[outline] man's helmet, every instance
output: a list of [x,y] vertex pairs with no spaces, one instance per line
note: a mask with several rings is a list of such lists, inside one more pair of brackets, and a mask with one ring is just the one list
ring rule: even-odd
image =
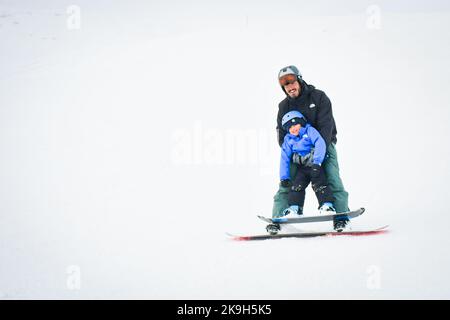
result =
[[294,81],[299,81],[303,78],[301,74],[296,66],[291,65],[281,69],[278,74],[278,79],[281,86],[283,86],[293,82]]

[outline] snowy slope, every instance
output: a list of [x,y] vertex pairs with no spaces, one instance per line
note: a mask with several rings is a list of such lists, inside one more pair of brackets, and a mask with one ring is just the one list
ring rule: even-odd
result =
[[[450,298],[448,212],[449,178],[450,63],[450,7],[445,2],[379,2],[374,8],[369,2],[347,1],[340,8],[331,2],[281,1],[273,4],[254,2],[220,4],[176,1],[162,2],[79,1],[74,10],[71,3],[51,1],[0,1],[0,262],[0,298],[162,298],[179,299]],[[279,67],[296,63],[308,82],[325,91],[331,99],[338,128],[338,151],[342,177],[350,195],[351,208],[364,206],[368,211],[353,222],[354,229],[389,224],[391,232],[383,236],[292,239],[246,243],[229,241],[224,233],[262,233],[265,225],[255,217],[259,214],[270,215],[273,196],[276,190],[279,152],[274,130],[277,104],[284,97],[275,79]],[[306,209],[313,214],[317,204],[310,190]],[[325,228],[322,223],[307,228]]]

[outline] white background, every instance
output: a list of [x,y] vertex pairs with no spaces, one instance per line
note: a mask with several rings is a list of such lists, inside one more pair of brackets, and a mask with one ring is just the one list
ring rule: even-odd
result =
[[[20,1],[0,0],[0,299],[28,298],[267,299],[362,298],[450,298],[449,215],[449,163],[450,6],[443,1],[339,1],[279,1],[275,2],[149,1]],[[264,223],[255,218],[258,213],[270,216],[278,181],[279,151],[275,131],[277,106],[284,96],[276,80],[278,69],[291,63],[298,66],[307,82],[326,92],[331,99],[338,130],[338,152],[342,178],[350,196],[350,208],[366,207],[366,213],[353,221],[353,230],[390,224],[390,233],[382,236],[301,239],[255,242],[232,242],[224,232],[243,234],[264,233]],[[306,211],[314,215],[317,205],[312,190],[308,190]],[[326,223],[302,227],[308,230],[331,228]]]

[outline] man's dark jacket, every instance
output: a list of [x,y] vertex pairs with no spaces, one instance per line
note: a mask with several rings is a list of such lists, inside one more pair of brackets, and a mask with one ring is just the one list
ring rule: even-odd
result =
[[290,111],[296,110],[302,113],[306,119],[308,123],[318,130],[328,147],[330,143],[336,143],[337,141],[336,136],[337,132],[334,118],[332,112],[332,108],[330,100],[323,91],[316,89],[313,85],[309,85],[302,80],[300,84],[301,86],[301,94],[298,98],[293,99],[288,96],[282,101],[279,104],[279,108],[277,118],[277,126],[278,140],[280,148],[287,132],[282,129],[282,124],[281,122],[283,115]]

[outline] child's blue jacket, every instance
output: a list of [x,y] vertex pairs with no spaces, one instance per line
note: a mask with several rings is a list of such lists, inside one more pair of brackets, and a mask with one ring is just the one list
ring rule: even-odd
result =
[[280,180],[290,179],[290,162],[294,153],[298,153],[302,157],[304,157],[313,151],[313,162],[311,163],[321,165],[325,158],[326,152],[326,145],[324,140],[316,129],[309,124],[306,124],[306,126],[301,128],[297,137],[289,133],[285,135],[284,141],[281,147],[280,174]]

